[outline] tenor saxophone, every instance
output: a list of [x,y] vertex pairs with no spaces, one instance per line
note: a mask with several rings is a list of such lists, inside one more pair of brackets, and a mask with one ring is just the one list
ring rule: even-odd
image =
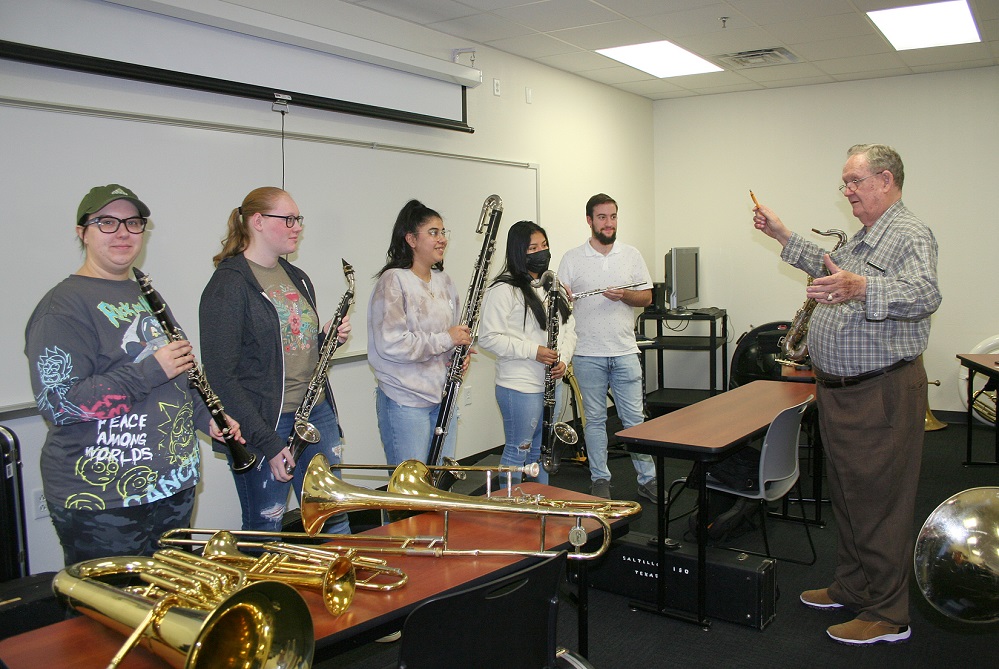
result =
[[[552,375],[553,365],[546,365],[543,401],[543,425],[540,462],[546,472],[553,474],[558,471],[560,464],[555,442],[556,438],[569,445],[577,443],[578,435],[568,423],[555,421],[555,396],[557,381]],[[566,305],[571,304],[554,270],[546,270],[536,281],[532,281],[533,287],[546,286],[547,334],[547,347],[558,354],[559,316],[558,302],[561,297]]]
[[[353,267],[342,258],[343,270],[348,286],[338,306],[337,311],[319,353],[319,360],[309,381],[303,401],[295,413],[293,428],[288,438],[288,447],[296,464],[307,447],[320,441],[321,436],[319,431],[309,420],[312,411],[318,402],[325,385],[332,357],[340,345],[337,332],[354,300],[355,279]],[[293,472],[294,466],[286,463],[285,469],[289,475]]]
[[[233,471],[240,473],[249,470],[256,463],[256,456],[248,451],[245,446],[235,439],[226,420],[222,403],[210,386],[203,369],[196,363],[188,373],[190,383],[198,392],[204,401],[214,422],[221,432],[226,447],[230,453]],[[186,339],[182,331],[169,314],[165,304],[159,294],[152,286],[149,277],[133,266],[133,271],[142,292],[151,310],[170,341],[178,341]]]
[[[484,235],[482,247],[475,262],[473,274],[466,297],[460,322],[468,327],[473,341],[476,336],[483,297],[491,259],[495,248],[495,242],[503,211],[503,202],[498,195],[493,194],[486,198],[483,204],[476,232]],[[433,466],[439,464],[443,446],[457,401],[462,381],[462,374],[465,361],[469,353],[471,345],[461,345],[456,347],[452,356],[442,393],[442,400],[426,464]],[[448,489],[456,477],[441,471],[435,482],[443,489]]]
[[[775,359],[781,365],[793,366],[803,364],[808,358],[806,338],[809,322],[817,303],[814,298],[808,298],[796,314],[786,334],[778,342],[783,357]],[[820,235],[838,237],[838,241],[830,253],[834,252],[847,241],[846,233],[837,229],[831,229],[823,232],[813,228],[812,231]],[[811,284],[814,278],[809,275],[807,285]]]

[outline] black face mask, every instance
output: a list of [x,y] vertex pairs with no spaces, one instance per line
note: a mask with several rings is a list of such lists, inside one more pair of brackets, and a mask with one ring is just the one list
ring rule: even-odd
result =
[[545,249],[540,251],[526,255],[526,265],[529,272],[535,273],[540,275],[548,269],[551,259],[551,255],[549,249]]

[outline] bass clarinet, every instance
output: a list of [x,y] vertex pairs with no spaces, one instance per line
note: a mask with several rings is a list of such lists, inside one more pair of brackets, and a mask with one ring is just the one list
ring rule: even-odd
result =
[[[195,364],[188,373],[191,386],[196,389],[204,401],[214,422],[220,431],[231,457],[233,471],[239,473],[244,472],[253,467],[256,461],[256,456],[248,451],[245,446],[235,439],[226,420],[222,403],[209,385],[206,375],[200,365]],[[133,266],[133,272],[139,284],[142,293],[168,339],[172,341],[180,341],[186,339],[182,331],[167,312],[166,305],[158,293],[152,286],[149,277]]]
[[[503,210],[503,203],[498,195],[493,194],[486,198],[483,204],[476,232],[484,235],[481,251],[475,262],[474,269],[460,321],[469,328],[473,341],[476,335],[485,285]],[[470,345],[459,345],[454,350],[442,393],[442,400],[426,464],[433,466],[439,463],[443,446],[457,401],[462,381],[463,366],[469,353]],[[456,477],[442,471],[436,478],[435,485],[439,488],[448,489]]]
[[[541,449],[541,465],[547,473],[554,474],[559,470],[560,459],[557,453],[555,439],[570,445],[577,443],[578,435],[568,423],[555,421],[556,390],[557,380],[552,377],[552,365],[546,365],[543,401],[543,425]],[[570,302],[554,270],[546,270],[536,281],[532,281],[532,287],[546,286],[547,334],[547,347],[558,354],[558,339],[560,323],[559,300],[563,300],[567,306]]]
[[[344,275],[349,286],[341,299],[334,318],[319,353],[319,360],[307,387],[303,401],[295,413],[293,429],[288,438],[288,447],[296,464],[308,446],[319,442],[321,436],[319,431],[309,420],[312,411],[316,405],[324,388],[333,355],[341,344],[336,333],[354,300],[354,270],[350,264],[341,258]],[[286,473],[291,474],[295,467],[286,464]]]

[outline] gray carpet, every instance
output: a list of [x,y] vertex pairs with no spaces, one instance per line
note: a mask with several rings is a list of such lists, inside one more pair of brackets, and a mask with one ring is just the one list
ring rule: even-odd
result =
[[[808,610],[796,599],[801,590],[828,585],[834,566],[835,536],[830,509],[826,504],[822,511],[827,528],[811,528],[819,559],[813,567],[779,562],[776,568],[779,596],[773,621],[764,629],[715,620],[707,632],[696,626],[628,608],[628,597],[596,589],[590,589],[589,659],[597,669],[754,667],[881,669],[908,667],[998,666],[995,656],[999,643],[999,624],[974,625],[952,621],[928,605],[912,581],[912,637],[906,643],[856,648],[835,643],[824,634],[827,626],[850,619],[850,613]],[[914,534],[937,505],[953,494],[971,487],[999,484],[999,467],[964,467],[966,429],[961,425],[952,425],[944,430],[927,433]],[[369,644],[316,667],[370,669],[394,666],[394,644]],[[771,520],[767,526],[774,552],[805,556],[807,546],[802,525]],[[623,454],[611,459],[614,498],[640,500],[629,456]],[[560,488],[589,492],[589,475],[585,467],[567,461],[549,483]],[[562,603],[559,622],[558,644],[571,649],[577,648],[575,609],[568,603]],[[993,430],[976,425],[976,459],[992,459]],[[728,539],[726,545],[762,551],[759,531],[754,530]],[[655,534],[655,509],[649,504],[642,516],[632,524],[632,532]],[[695,492],[686,490],[678,495],[670,515],[674,518],[693,508]],[[687,475],[691,463],[667,460],[666,481]],[[688,525],[685,517],[671,523],[671,537],[681,538]],[[469,668],[475,668],[474,658],[469,658]]]

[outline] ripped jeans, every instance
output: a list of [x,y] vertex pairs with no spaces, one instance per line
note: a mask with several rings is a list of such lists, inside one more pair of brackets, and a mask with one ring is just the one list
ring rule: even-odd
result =
[[[242,511],[242,530],[281,531],[283,517],[286,512],[290,489],[294,487],[295,495],[299,497],[308,463],[318,453],[324,454],[330,463],[340,463],[340,433],[336,417],[329,403],[323,400],[311,412],[310,421],[320,432],[320,441],[307,447],[295,468],[292,481],[281,482],[274,479],[269,463],[264,456],[251,470],[241,473],[232,472]],[[346,513],[340,513],[328,518],[322,530],[326,533],[349,534],[350,529]],[[286,440],[291,432],[294,422],[294,411],[281,414],[276,431],[281,440]],[[340,476],[338,469],[333,475]]]
[[[539,462],[543,428],[543,393],[525,393],[497,385],[495,389],[495,394],[503,419],[505,442],[500,464],[507,466],[519,466]],[[563,396],[563,392],[557,391],[555,412],[556,420],[560,413]],[[542,468],[535,481],[547,484],[549,476]],[[523,476],[519,474],[512,474],[513,482],[519,482]],[[505,485],[506,474],[500,476],[501,485]],[[562,389],[561,381],[556,387]]]

